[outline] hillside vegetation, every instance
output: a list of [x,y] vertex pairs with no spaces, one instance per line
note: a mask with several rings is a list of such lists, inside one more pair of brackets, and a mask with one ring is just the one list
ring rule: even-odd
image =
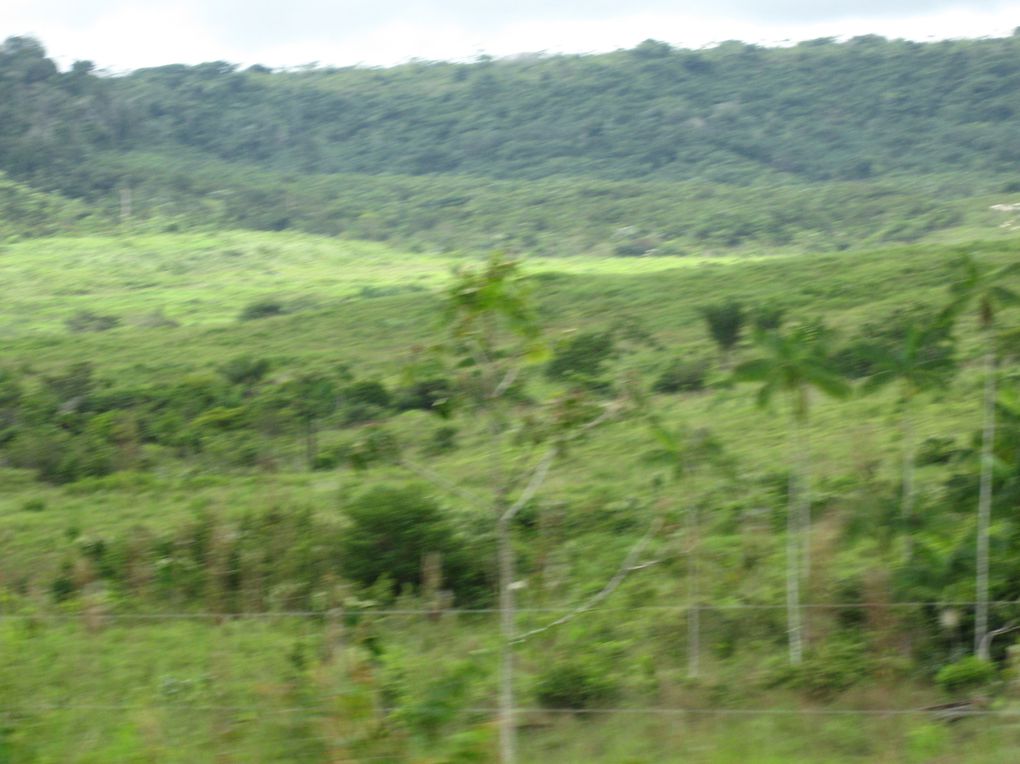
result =
[[36,41],[12,37],[0,49],[0,519],[0,763],[297,761],[457,764],[504,761],[565,763],[774,762],[1008,762],[1018,748],[1015,627],[1020,614],[1020,276],[1013,216],[1017,38],[922,45],[870,37],[768,50],[732,43],[690,52],[651,42],[609,55],[412,64],[392,69],[240,71],[223,62],[99,77],[87,61],[60,73]]
[[419,63],[388,69],[239,70],[226,62],[159,67],[114,77],[99,76],[85,60],[60,73],[37,41],[11,37],[0,50],[0,168],[16,181],[86,202],[107,221],[124,217],[162,229],[194,225],[286,229],[450,250],[500,247],[545,253],[683,254],[741,248],[833,249],[919,239],[975,223],[975,216],[1015,187],[1018,38],[921,44],[865,36],[842,44],[822,39],[779,50],[729,43],[698,52],[649,41],[632,50],[597,56],[524,57],[467,64]]

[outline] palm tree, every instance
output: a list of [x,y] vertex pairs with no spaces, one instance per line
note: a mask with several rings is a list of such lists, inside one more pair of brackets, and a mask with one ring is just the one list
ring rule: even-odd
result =
[[[810,526],[810,499],[807,489],[809,440],[804,428],[809,418],[811,390],[817,390],[832,397],[843,398],[849,394],[849,384],[832,370],[826,346],[831,334],[819,323],[801,325],[784,334],[779,331],[758,333],[754,339],[764,356],[741,364],[733,373],[737,381],[761,382],[757,396],[758,405],[765,407],[777,393],[784,393],[789,398],[791,410],[790,446],[792,467],[790,472],[788,492],[787,539],[787,605],[790,659],[791,663],[800,664],[803,652],[803,638],[800,608],[800,582],[802,574],[806,576],[810,568],[808,533]],[[803,554],[803,567],[799,560]]]
[[865,393],[872,392],[893,382],[899,382],[902,440],[901,496],[901,517],[906,532],[904,557],[908,562],[912,555],[912,538],[911,527],[915,497],[914,476],[916,462],[913,417],[913,402],[918,394],[946,383],[955,369],[949,345],[950,325],[944,321],[937,321],[926,325],[916,321],[908,325],[899,344],[874,344],[865,347],[864,351],[872,370],[862,388]]
[[[726,468],[730,465],[718,440],[705,428],[692,429],[683,425],[673,430],[668,429],[654,416],[649,416],[649,427],[661,446],[648,455],[648,460],[669,466],[676,481],[693,478],[700,467],[706,464]],[[699,580],[700,576],[699,553],[700,525],[697,501],[691,500],[687,506],[688,572],[688,677],[695,678],[700,674],[700,609],[698,603],[700,596]]]
[[1002,284],[1007,277],[1020,272],[1020,262],[994,269],[982,265],[971,256],[966,255],[957,262],[957,278],[950,287],[951,301],[943,315],[952,320],[969,308],[976,309],[978,326],[983,338],[985,375],[983,402],[983,416],[980,481],[978,510],[975,633],[975,652],[980,659],[988,660],[988,650],[989,552],[989,532],[993,485],[995,422],[996,376],[997,363],[994,332],[998,313],[1007,306],[1020,304],[1020,295]]

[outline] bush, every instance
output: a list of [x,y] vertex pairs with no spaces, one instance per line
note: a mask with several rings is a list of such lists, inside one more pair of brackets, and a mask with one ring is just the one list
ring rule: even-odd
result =
[[231,359],[218,367],[219,373],[231,384],[249,387],[254,385],[264,378],[271,368],[271,363],[268,359],[255,357],[250,355],[245,355]]
[[553,357],[546,367],[546,377],[555,380],[595,380],[603,373],[605,366],[615,353],[615,344],[612,332],[582,332],[559,344]]
[[789,686],[802,690],[815,699],[826,700],[864,680],[873,673],[874,665],[866,647],[859,642],[847,637],[833,637],[808,653],[801,664],[796,666],[785,665],[777,666],[769,684],[776,686]]
[[36,498],[31,498],[24,501],[21,506],[21,511],[28,512],[41,512],[45,510],[47,505],[45,500],[43,498],[35,497]]
[[80,310],[71,317],[65,320],[65,324],[68,330],[74,333],[97,332],[103,332],[117,327],[121,320],[118,316],[97,314],[89,310]]
[[436,503],[417,486],[398,487],[384,486],[371,489],[351,502],[344,510],[351,524],[342,541],[344,571],[348,577],[367,586],[384,577],[391,582],[395,594],[404,586],[418,587],[421,582],[423,557],[428,553],[437,553],[443,556],[444,573],[448,572],[452,558],[456,558],[459,545],[452,528]]
[[955,440],[950,437],[928,437],[920,445],[917,452],[917,466],[923,466],[948,463],[955,457],[960,454],[960,450],[955,448]]
[[455,426],[444,425],[434,431],[430,439],[425,445],[424,450],[426,454],[433,455],[439,455],[451,452],[457,448],[457,440],[458,430]]
[[981,659],[975,656],[967,656],[955,662],[943,666],[936,675],[936,681],[942,689],[951,694],[963,691],[972,690],[987,684],[996,676],[996,669],[993,663]]
[[388,390],[380,383],[376,381],[360,381],[346,387],[342,392],[343,399],[345,404],[343,414],[345,423],[352,424],[371,421],[383,417],[391,403],[391,396]]
[[396,406],[399,411],[416,410],[432,411],[439,414],[444,418],[449,417],[452,407],[451,403],[454,393],[454,387],[451,381],[445,378],[440,377],[419,381],[399,391],[396,400]]
[[694,392],[703,390],[709,366],[708,362],[703,359],[690,359],[678,358],[670,363],[653,383],[652,388],[654,392],[669,394],[683,392]]
[[283,304],[273,299],[261,299],[246,306],[239,315],[239,321],[249,321],[282,315],[287,312]]
[[535,685],[536,698],[542,707],[553,709],[570,709],[581,710],[594,707],[611,700],[618,694],[619,688],[618,683],[602,668],[583,658],[570,658],[556,663],[538,675]]
[[359,438],[346,445],[346,453],[349,464],[355,469],[365,469],[377,463],[391,463],[399,460],[400,450],[400,444],[394,435],[388,430],[380,426],[371,426],[363,429]]
[[392,396],[383,384],[377,381],[359,381],[347,386],[342,393],[344,398],[348,404],[365,404],[384,409],[390,406]]

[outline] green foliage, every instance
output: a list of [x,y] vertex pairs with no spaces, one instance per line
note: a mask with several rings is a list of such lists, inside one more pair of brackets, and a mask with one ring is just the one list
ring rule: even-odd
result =
[[558,344],[554,351],[553,356],[545,367],[545,373],[548,378],[563,381],[577,381],[587,384],[596,383],[604,373],[606,365],[614,356],[616,351],[614,338],[612,332],[579,332]]
[[709,369],[709,363],[703,359],[674,358],[663,370],[653,383],[652,388],[653,392],[670,394],[684,392],[696,392],[704,390]]
[[231,359],[219,367],[220,374],[231,384],[249,387],[253,386],[263,379],[271,367],[271,363],[268,359],[255,357],[250,355],[245,355]]
[[391,393],[381,382],[373,380],[361,380],[353,383],[342,389],[340,394],[343,402],[345,420],[350,423],[367,422],[385,416],[386,410],[390,408],[392,401]]
[[429,554],[439,554],[445,582],[462,597],[469,598],[476,595],[478,570],[472,567],[451,524],[437,503],[429,497],[422,486],[378,486],[361,494],[344,506],[344,513],[349,522],[343,536],[342,557],[346,576],[367,586],[385,578],[394,593],[407,586],[416,588],[421,585],[424,557]]
[[867,681],[877,665],[871,654],[871,649],[865,644],[850,636],[839,636],[829,639],[816,648],[807,652],[800,666],[776,666],[771,681],[776,684],[793,687],[803,691],[812,698],[820,700],[829,700],[859,683]]
[[449,453],[453,451],[457,448],[457,436],[459,431],[457,427],[450,425],[445,425],[434,430],[430,439],[426,445],[425,450],[428,455],[435,456]]
[[609,673],[608,668],[592,658],[581,655],[559,658],[536,676],[534,687],[535,696],[540,705],[546,708],[581,710],[595,708],[613,700],[620,692],[619,682]]
[[736,300],[702,307],[701,312],[713,339],[723,353],[727,353],[733,349],[739,341],[744,326],[747,320],[747,314],[742,304]]
[[833,397],[846,397],[849,393],[849,386],[833,369],[828,349],[831,343],[831,333],[821,322],[803,323],[783,335],[780,331],[759,333],[754,339],[765,355],[761,358],[743,363],[733,373],[738,381],[752,381],[762,383],[758,391],[759,405],[767,405],[776,393],[784,392],[790,395],[794,417],[804,420],[808,414],[808,388],[816,388]]
[[394,463],[400,458],[401,444],[392,431],[380,425],[369,425],[360,430],[357,437],[346,446],[345,453],[350,466],[358,470],[363,470],[380,463]]
[[279,316],[287,312],[283,304],[271,298],[264,298],[246,305],[237,318],[241,321],[249,321]]
[[420,410],[433,412],[447,419],[452,412],[454,395],[454,385],[448,378],[435,378],[419,380],[397,391],[395,405],[400,411],[413,410]]
[[71,317],[65,320],[65,324],[70,332],[78,333],[87,332],[100,332],[107,331],[116,327],[120,324],[120,318],[112,315],[101,315],[88,310],[80,310]]
[[947,664],[940,668],[935,678],[939,686],[948,693],[953,694],[974,690],[985,686],[995,678],[997,671],[993,663],[971,655],[952,663]]
[[21,511],[26,512],[43,512],[47,506],[45,499],[38,497],[34,497],[23,502],[21,506]]

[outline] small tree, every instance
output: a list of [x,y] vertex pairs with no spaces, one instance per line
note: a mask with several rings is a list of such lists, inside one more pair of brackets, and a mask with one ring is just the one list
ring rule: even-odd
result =
[[[682,425],[674,429],[668,429],[655,415],[649,415],[649,426],[660,447],[649,454],[651,460],[669,467],[676,482],[691,481],[703,466],[713,466],[725,468],[729,466],[721,445],[709,430],[703,428],[695,429]],[[688,674],[692,679],[700,674],[700,547],[701,527],[697,503],[688,496],[687,504],[688,604]]]
[[724,368],[729,368],[732,351],[739,342],[747,317],[743,306],[734,300],[722,303],[705,306],[701,310],[710,334],[720,350],[720,365]]
[[956,265],[956,278],[950,287],[951,301],[944,314],[947,319],[956,320],[968,307],[976,310],[978,327],[983,337],[985,356],[981,466],[978,513],[975,629],[975,651],[980,659],[989,660],[988,649],[989,551],[989,532],[992,503],[994,456],[996,383],[997,361],[995,347],[996,320],[1002,309],[1008,306],[1020,304],[1020,295],[1003,284],[1005,279],[1020,273],[1020,264],[1015,263],[1002,268],[992,269],[982,265],[970,256],[963,256]]
[[[562,623],[592,607],[610,594],[636,565],[635,561],[658,526],[654,526],[631,550],[620,569],[602,590],[569,614],[543,627],[521,635],[516,632],[515,571],[512,531],[514,518],[540,491],[556,459],[564,453],[569,442],[588,432],[616,412],[616,405],[596,405],[576,390],[552,402],[545,418],[515,416],[513,391],[527,366],[545,360],[544,344],[524,280],[515,261],[496,255],[482,268],[460,271],[448,292],[445,317],[449,333],[447,352],[457,357],[460,376],[455,387],[459,405],[470,409],[475,419],[484,422],[488,435],[489,466],[487,479],[490,491],[484,496],[465,491],[437,474],[418,469],[472,503],[485,502],[492,513],[496,532],[500,625],[499,711],[500,759],[504,764],[516,762],[516,728],[514,714],[514,644]],[[448,417],[452,412],[449,400],[436,412]],[[517,448],[511,449],[514,430],[519,435]]]
[[438,554],[447,570],[447,579],[457,588],[464,589],[468,572],[463,569],[459,543],[452,527],[443,514],[438,504],[419,486],[380,486],[363,493],[343,508],[350,523],[343,537],[342,562],[345,572],[350,578],[367,586],[384,576],[392,582],[395,594],[403,585],[420,586],[422,581],[423,560],[430,554]]
[[809,540],[810,518],[810,498],[808,490],[808,469],[809,439],[805,426],[809,419],[811,390],[817,390],[832,397],[843,398],[849,394],[850,389],[845,380],[833,372],[827,349],[830,334],[821,323],[801,325],[784,334],[778,331],[758,333],[754,339],[763,356],[744,363],[733,374],[738,381],[761,382],[757,396],[758,405],[766,407],[777,393],[785,393],[790,402],[791,422],[789,442],[791,453],[791,466],[788,491],[787,537],[787,601],[790,659],[792,664],[799,664],[803,656],[803,639],[800,608],[800,581],[810,570]]
[[865,345],[864,352],[872,371],[862,387],[865,392],[870,392],[893,382],[899,382],[902,438],[901,495],[901,513],[905,534],[905,559],[909,561],[912,554],[912,538],[911,525],[914,504],[915,442],[912,412],[916,395],[947,383],[955,370],[947,321],[937,321],[927,325],[916,322],[909,324],[899,343]]

